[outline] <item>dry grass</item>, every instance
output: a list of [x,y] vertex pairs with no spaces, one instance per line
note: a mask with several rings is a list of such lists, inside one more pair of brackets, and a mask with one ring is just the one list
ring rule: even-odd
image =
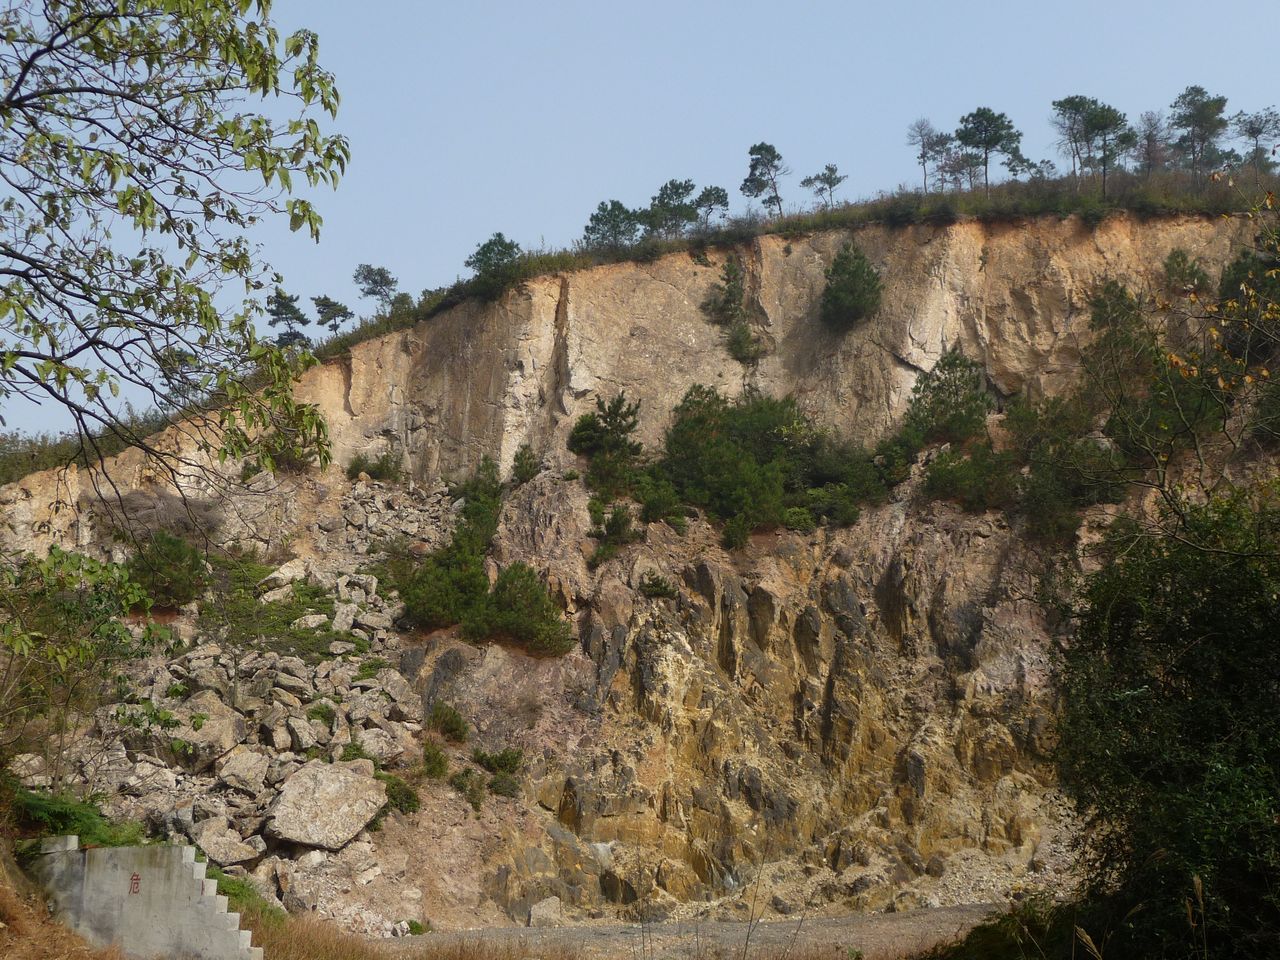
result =
[[0,877],[0,956],[7,960],[124,960],[116,948],[102,950],[92,948],[68,929],[50,920],[42,904],[36,901],[25,901]]

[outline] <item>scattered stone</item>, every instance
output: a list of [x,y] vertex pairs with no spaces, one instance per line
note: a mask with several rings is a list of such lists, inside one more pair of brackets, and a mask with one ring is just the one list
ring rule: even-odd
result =
[[170,743],[181,742],[174,752],[183,765],[196,773],[211,769],[218,758],[246,739],[249,729],[244,717],[228,706],[212,690],[203,690],[193,695],[173,712],[180,725],[172,731]]
[[270,762],[266,756],[243,745],[238,745],[217,762],[216,771],[222,782],[232,789],[239,790],[251,796],[255,796],[263,790]]
[[350,630],[354,624],[359,608],[355,603],[336,603],[332,626],[333,631],[344,633]]
[[291,629],[318,629],[329,626],[330,621],[329,616],[322,614],[311,614],[300,617],[291,624]]
[[310,564],[305,558],[294,558],[266,576],[258,585],[259,590],[264,592],[287,585],[306,578],[310,571]]

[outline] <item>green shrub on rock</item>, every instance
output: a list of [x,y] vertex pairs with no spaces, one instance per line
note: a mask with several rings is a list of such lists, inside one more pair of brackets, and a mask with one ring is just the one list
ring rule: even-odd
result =
[[859,321],[873,315],[879,308],[881,300],[881,281],[878,273],[861,251],[852,242],[846,242],[836,256],[826,272],[827,283],[822,296],[820,316],[823,322],[834,329],[845,331]]

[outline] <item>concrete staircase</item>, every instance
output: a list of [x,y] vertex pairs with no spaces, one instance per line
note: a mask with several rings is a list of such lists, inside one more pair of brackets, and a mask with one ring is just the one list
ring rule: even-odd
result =
[[240,929],[240,914],[228,911],[228,898],[217,893],[217,881],[206,877],[206,864],[195,860],[195,848],[186,844],[80,849],[77,836],[45,839],[31,871],[48,893],[57,919],[98,947],[117,945],[126,956],[146,960],[159,956],[178,956],[201,960],[263,960],[263,949],[251,945],[251,931]]

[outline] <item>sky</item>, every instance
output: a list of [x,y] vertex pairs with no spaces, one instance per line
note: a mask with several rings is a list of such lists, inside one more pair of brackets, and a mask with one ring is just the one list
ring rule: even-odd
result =
[[[570,246],[602,199],[641,207],[671,177],[727,188],[734,213],[747,208],[738,188],[748,169],[747,148],[762,139],[776,146],[793,172],[781,189],[788,210],[813,203],[798,181],[834,162],[848,178],[837,198],[858,199],[918,182],[919,170],[905,139],[908,123],[922,116],[947,130],[978,105],[1005,112],[1024,133],[1024,154],[1058,161],[1048,120],[1052,100],[1077,93],[1100,97],[1136,118],[1145,109],[1164,109],[1190,83],[1229,97],[1228,112],[1280,103],[1280,88],[1260,37],[1275,28],[1275,0],[1199,3],[1076,0],[1071,4],[916,2],[889,3],[735,0],[627,3],[557,0],[448,3],[431,0],[276,0],[274,12],[281,29],[310,28],[320,36],[321,61],[336,75],[343,106],[329,127],[349,137],[352,162],[338,189],[313,196],[325,221],[319,244],[281,224],[258,228],[253,238],[306,308],[321,293],[369,314],[350,277],[359,262],[388,267],[412,295],[468,275],[462,263],[482,240],[499,230],[526,248]],[[49,411],[6,410],[10,427],[59,429]]]
[[793,171],[782,192],[789,208],[813,202],[798,180],[833,161],[849,178],[839,195],[852,200],[917,182],[919,171],[905,138],[907,124],[923,115],[945,130],[978,105],[1005,112],[1023,132],[1026,155],[1058,161],[1048,120],[1052,100],[1076,93],[1097,96],[1136,118],[1145,109],[1164,109],[1190,83],[1229,97],[1228,112],[1280,103],[1280,87],[1257,38],[1275,27],[1275,1],[1205,3],[1077,0],[1071,4],[916,2],[667,2],[520,2],[456,3],[379,0],[359,6],[335,0],[277,0],[276,12],[284,27],[305,26],[319,33],[322,61],[336,74],[343,104],[335,126],[350,138],[353,162],[337,193],[316,197],[326,224],[319,245],[281,229],[263,232],[264,251],[303,300],[321,292],[360,307],[350,274],[361,261],[386,266],[413,295],[468,274],[462,263],[481,241],[500,230],[526,247],[571,245],[600,201],[616,198],[631,206],[646,205],[663,181],[682,177],[728,189],[735,212],[748,203],[737,190],[748,168],[747,149],[761,139],[776,145]]

